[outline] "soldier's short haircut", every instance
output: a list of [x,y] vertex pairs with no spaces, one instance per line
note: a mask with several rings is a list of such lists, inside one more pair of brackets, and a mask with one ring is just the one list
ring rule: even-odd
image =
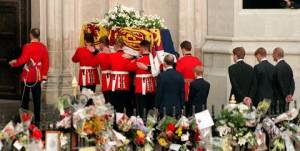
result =
[[140,43],[140,46],[146,48],[150,51],[150,50],[151,43],[150,42],[146,40],[142,40]]
[[84,36],[84,40],[88,43],[94,43],[94,38],[92,34],[90,33],[85,33]]
[[106,46],[109,46],[109,40],[107,36],[102,36],[99,41],[101,43]]
[[186,49],[187,51],[191,51],[192,47],[192,46],[191,42],[187,41],[183,41],[180,45],[180,47]]
[[32,38],[36,38],[39,39],[40,37],[40,29],[38,28],[33,28],[30,30],[30,34],[34,37]]

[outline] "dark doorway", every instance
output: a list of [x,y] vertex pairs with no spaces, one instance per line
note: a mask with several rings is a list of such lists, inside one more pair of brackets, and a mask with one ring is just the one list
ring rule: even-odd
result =
[[284,2],[284,0],[243,0],[243,8],[246,9],[271,9],[282,8],[284,7],[282,2]]
[[18,99],[20,96],[20,88],[19,75],[22,71],[22,67],[18,68],[11,68],[8,64],[9,61],[18,57],[21,53],[21,49],[24,44],[28,41],[28,34],[30,27],[31,19],[30,14],[31,10],[30,7],[31,3],[30,0],[0,0],[0,99]]

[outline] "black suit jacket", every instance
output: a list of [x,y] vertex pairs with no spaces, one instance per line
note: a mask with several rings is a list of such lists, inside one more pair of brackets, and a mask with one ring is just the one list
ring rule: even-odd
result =
[[274,70],[274,77],[273,77],[275,93],[275,99],[278,100],[285,100],[286,96],[290,94],[292,95],[294,94],[295,86],[293,75],[293,72],[290,66],[283,60],[277,63]]
[[[189,92],[189,101],[188,103],[190,107],[195,106],[195,113],[202,111],[203,105],[207,106],[207,98],[209,93],[210,87],[210,83],[205,80],[202,78],[194,80],[190,83]],[[187,111],[190,116],[192,112],[192,111],[192,108]]]
[[233,93],[235,96],[236,100],[238,103],[243,101],[244,97],[250,97],[253,101],[256,92],[257,84],[257,83],[254,71],[252,67],[244,62],[245,61],[240,61],[230,66],[228,72],[229,70],[229,76],[232,87],[230,97]]
[[157,78],[157,88],[155,100],[155,106],[159,108],[160,109],[160,113],[163,113],[163,109],[165,106],[167,115],[168,115],[172,116],[173,112],[173,106],[175,106],[176,110],[176,114],[178,115],[183,107],[184,101],[184,92],[185,94],[184,87],[184,80],[182,75],[175,70],[173,69],[168,69],[165,71],[160,73]]
[[261,101],[266,98],[267,99],[273,100],[274,93],[273,92],[273,78],[274,66],[266,60],[264,60],[255,66],[254,69],[257,81],[257,89],[254,101],[253,102],[255,106]]

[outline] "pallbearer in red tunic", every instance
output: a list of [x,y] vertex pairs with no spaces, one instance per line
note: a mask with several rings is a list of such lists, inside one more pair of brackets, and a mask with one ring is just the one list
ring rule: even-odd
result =
[[105,98],[106,102],[110,102],[110,98],[109,95],[111,90],[109,87],[110,80],[111,74],[109,58],[110,60],[110,49],[108,48],[109,44],[108,37],[106,36],[102,36],[99,41],[101,43],[99,44],[101,52],[96,55],[93,61],[93,64],[96,66],[100,66],[101,70],[101,88]]
[[[150,60],[149,56],[150,52],[150,42],[143,40],[145,41],[141,41],[139,50],[141,54],[141,57],[137,59],[132,61],[128,66],[129,70],[131,71],[135,71],[136,75],[135,76],[135,90],[138,115],[142,116],[147,115],[147,111],[153,108],[154,106],[155,91],[156,85],[156,81],[154,77],[152,76],[151,71],[146,69],[146,70],[140,68],[137,66],[142,63],[143,65],[150,66]],[[145,114],[144,112],[144,108],[146,112]]]
[[132,103],[130,97],[130,79],[128,70],[127,66],[131,61],[132,60],[125,57],[126,55],[123,50],[124,43],[122,39],[118,38],[115,43],[114,48],[116,52],[110,54],[110,60],[109,58],[111,70],[111,76],[109,86],[110,91],[111,89],[111,98],[110,100],[112,104],[115,108],[117,112],[123,112],[125,107],[127,112],[130,116],[132,113]]
[[180,58],[176,64],[176,70],[182,74],[184,78],[185,82],[185,101],[188,101],[189,91],[189,86],[191,81],[195,79],[194,70],[194,68],[198,65],[202,66],[202,63],[200,59],[194,56],[192,56],[191,52],[192,46],[190,42],[188,41],[183,41],[180,45],[182,51],[184,56]]
[[23,48],[21,56],[18,59],[10,61],[9,64],[13,67],[18,67],[24,65],[23,71],[21,75],[22,87],[22,98],[21,107],[25,109],[29,109],[29,103],[30,99],[29,94],[30,96],[30,91],[32,92],[34,108],[34,113],[35,123],[38,127],[39,125],[40,119],[41,87],[41,83],[45,83],[47,79],[47,75],[49,67],[49,61],[47,47],[43,44],[39,42],[40,33],[40,29],[35,28],[30,31],[30,36],[31,42],[25,45]]
[[92,35],[88,33],[84,35],[86,47],[81,47],[77,49],[73,57],[72,56],[72,61],[75,63],[80,63],[79,74],[79,78],[80,92],[84,88],[90,89],[95,92],[96,86],[96,85],[100,83],[99,80],[99,76],[97,68],[93,63],[93,59],[95,56],[95,54],[97,51],[94,47],[93,45],[94,39]]

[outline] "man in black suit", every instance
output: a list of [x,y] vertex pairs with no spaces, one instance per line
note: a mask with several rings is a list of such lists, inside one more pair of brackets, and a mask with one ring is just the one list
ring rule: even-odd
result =
[[[267,53],[265,49],[261,47],[256,50],[254,55],[259,63],[260,64],[255,65],[254,69],[257,81],[257,89],[254,101],[253,102],[254,105],[257,106],[259,102],[263,100],[264,99],[268,99],[272,101],[273,99],[273,76],[274,66],[270,63],[268,61],[266,57]],[[273,111],[273,106],[272,109]]]
[[210,83],[203,79],[203,67],[202,67],[198,65],[194,69],[194,71],[196,79],[191,82],[189,88],[189,100],[186,109],[188,117],[189,115],[190,117],[193,113],[193,108],[195,109],[194,112],[195,113],[201,112],[204,108],[202,108],[207,106],[207,98],[209,93],[210,87]]
[[[163,113],[165,107],[166,114],[172,116],[173,114],[178,115],[179,115],[184,103],[184,95],[185,91],[184,90],[184,80],[182,75],[176,71],[173,67],[175,63],[174,61],[174,57],[171,55],[166,55],[164,59],[164,64],[163,64],[165,71],[160,73],[157,78],[157,88],[155,100],[155,106],[160,110],[161,116]],[[173,109],[175,106],[175,113],[173,113]]]
[[293,76],[293,72],[291,68],[285,61],[283,58],[284,56],[284,52],[282,48],[275,48],[273,52],[273,58],[276,63],[276,65],[274,71],[274,78],[273,76],[275,96],[276,103],[280,103],[275,105],[278,106],[279,106],[279,111],[280,113],[284,112],[286,108],[286,104],[291,103],[289,102],[293,101],[293,96],[295,88],[295,85]]
[[244,62],[245,52],[244,48],[242,47],[238,47],[234,49],[233,50],[233,61],[236,63],[229,67],[229,76],[232,87],[231,91],[231,95],[235,95],[236,100],[239,104],[239,102],[243,102],[247,105],[249,106],[251,105],[255,95],[257,85],[256,80],[255,74],[253,69],[251,66]]

